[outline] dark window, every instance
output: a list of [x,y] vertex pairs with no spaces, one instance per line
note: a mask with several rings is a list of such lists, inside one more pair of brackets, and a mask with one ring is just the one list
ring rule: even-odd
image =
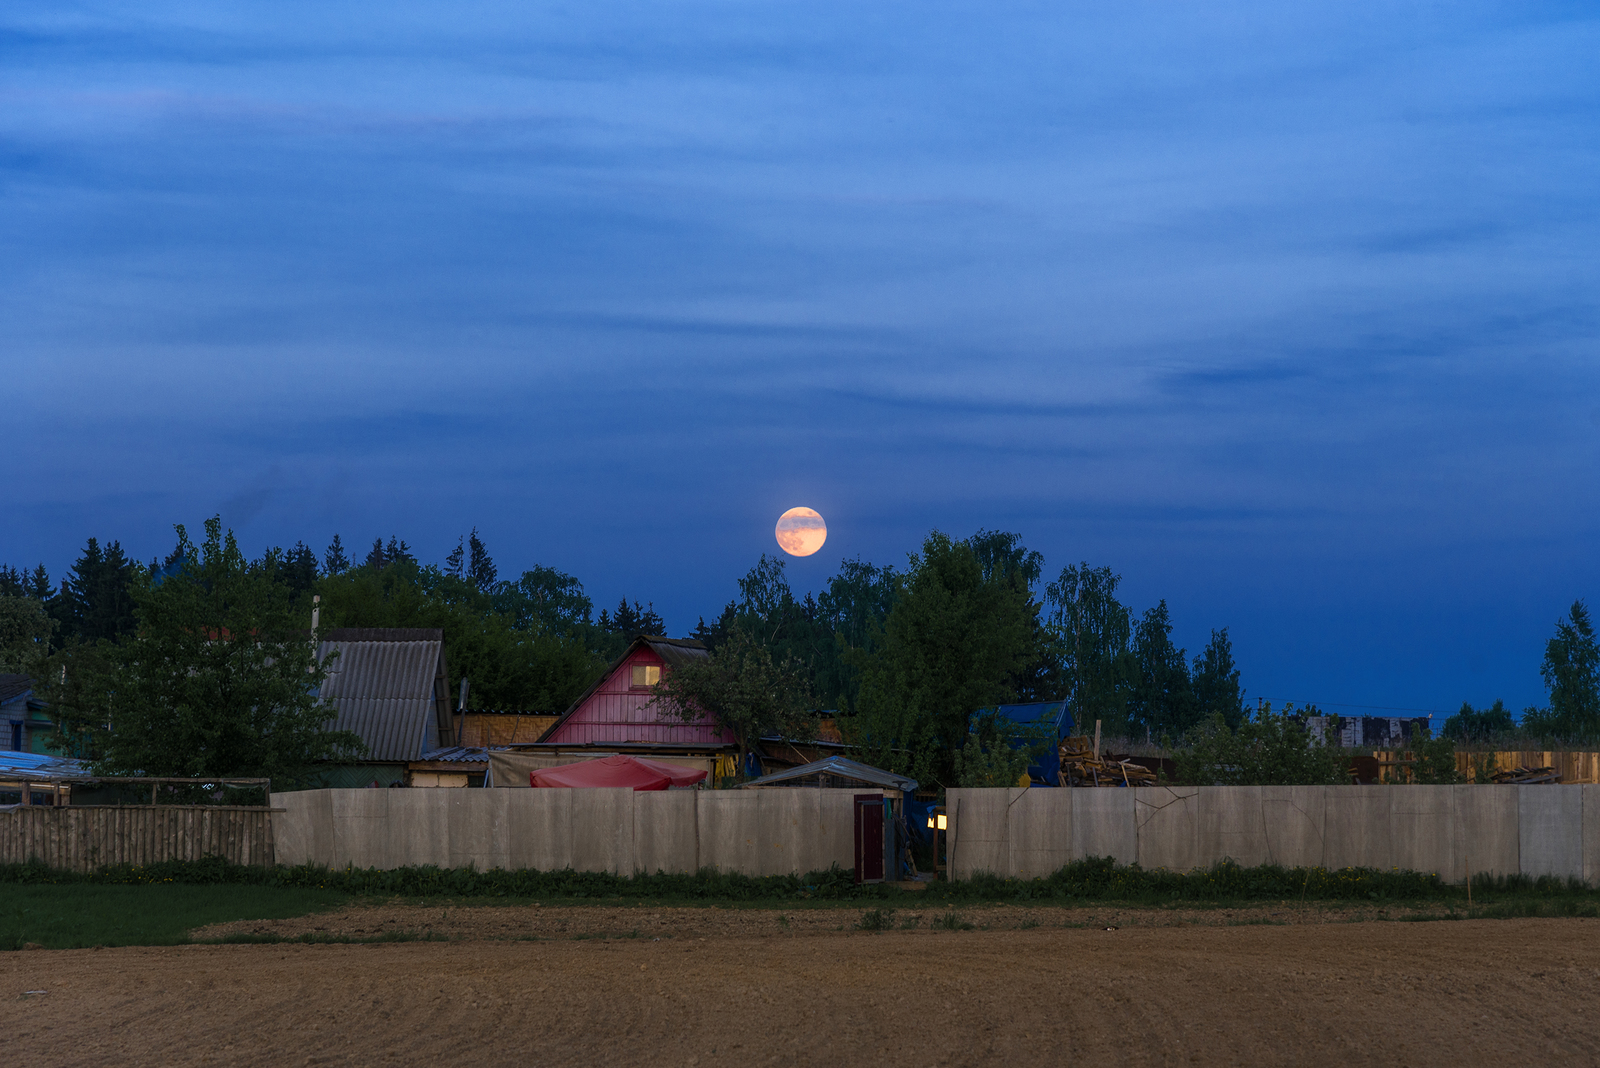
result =
[[22,723],[19,721],[11,721],[10,726],[10,742],[9,749],[15,751],[20,751],[22,748]]

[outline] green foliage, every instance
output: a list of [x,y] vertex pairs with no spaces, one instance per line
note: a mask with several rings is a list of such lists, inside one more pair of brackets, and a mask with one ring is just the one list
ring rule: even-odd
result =
[[138,630],[116,645],[104,640],[70,658],[65,682],[52,670],[45,694],[61,738],[91,758],[96,773],[109,775],[230,776],[268,777],[283,785],[304,781],[313,763],[365,751],[355,734],[325,730],[328,714],[315,694],[325,674],[303,620],[292,610],[286,590],[244,559],[230,531],[225,537],[218,518],[207,520],[205,541],[197,551],[179,526],[182,566],[157,584],[139,572],[133,593]]
[[1200,722],[1185,651],[1171,642],[1171,624],[1167,604],[1163,599],[1157,606],[1146,611],[1135,628],[1132,646],[1134,670],[1127,702],[1129,725],[1136,731],[1143,729],[1147,737],[1181,734]]
[[893,929],[894,925],[893,921],[895,910],[891,908],[876,908],[863,911],[856,925],[856,929],[871,932],[880,932]]
[[1517,729],[1511,713],[1504,706],[1503,701],[1497,700],[1492,707],[1484,709],[1474,709],[1470,703],[1463,703],[1460,711],[1446,719],[1440,735],[1460,742],[1487,742],[1513,733]]
[[1457,769],[1455,740],[1442,735],[1436,738],[1416,740],[1409,746],[1416,762],[1412,767],[1413,781],[1417,784],[1435,785],[1464,783],[1467,779]]
[[1229,727],[1236,729],[1248,715],[1244,705],[1244,692],[1240,684],[1240,673],[1234,662],[1227,628],[1212,631],[1206,649],[1193,661],[1192,682],[1196,711],[1196,722],[1203,722],[1215,715],[1221,715]]
[[1220,714],[1187,733],[1175,754],[1178,782],[1189,785],[1293,785],[1348,784],[1348,760],[1341,749],[1316,744],[1296,717],[1318,714],[1313,706],[1297,711],[1291,704],[1275,714],[1270,705],[1266,705],[1232,730]]
[[[642,874],[630,877],[593,872],[414,867],[397,869],[329,869],[309,866],[262,868],[233,865],[214,857],[201,861],[110,867],[87,873],[60,871],[36,865],[0,865],[0,885],[52,887],[99,886],[121,887],[246,886],[294,888],[324,892],[331,904],[336,894],[385,899],[512,899],[591,902],[641,900],[715,904],[875,901],[913,903],[919,908],[1004,901],[1074,903],[1113,901],[1147,905],[1295,900],[1392,903],[1463,902],[1466,888],[1428,872],[1350,868],[1242,867],[1230,861],[1186,872],[1118,865],[1112,858],[1088,858],[1069,864],[1046,878],[1027,880],[981,875],[959,883],[935,882],[914,896],[889,884],[856,884],[851,872],[837,867],[800,876],[748,876],[707,870],[694,874]],[[1473,876],[1473,898],[1486,904],[1567,899],[1592,905],[1600,896],[1582,883],[1550,877],[1478,875]],[[953,909],[933,927],[967,930]]]
[[797,740],[809,740],[814,730],[811,695],[804,667],[793,659],[778,664],[764,645],[737,626],[709,657],[680,664],[667,671],[655,688],[655,703],[662,717],[697,723],[706,714],[736,739],[741,759],[759,737],[774,735]]
[[[443,629],[452,693],[463,677],[470,679],[469,708],[561,712],[606,670],[607,658],[591,646],[589,625],[569,618],[583,589],[574,578],[544,569],[528,573],[508,590],[504,584],[493,594],[481,592],[473,582],[399,556],[381,566],[365,565],[320,579],[323,627],[393,627]],[[561,604],[541,603],[542,594],[560,594]],[[565,613],[571,623],[565,629],[558,624]],[[497,601],[509,611],[496,611]]]
[[860,687],[859,660],[876,650],[886,618],[899,590],[899,577],[892,567],[879,568],[859,560],[845,560],[820,595],[796,599],[787,582],[785,560],[764,555],[738,583],[740,597],[727,605],[716,622],[709,626],[702,618],[692,635],[714,651],[735,627],[743,630],[763,645],[777,662],[794,660],[805,666],[812,694],[824,706],[847,712],[856,705]]
[[9,565],[0,564],[0,596],[27,598],[42,602],[49,599],[53,588],[44,565],[40,563],[33,571],[20,570]]
[[1580,599],[1573,604],[1566,619],[1557,621],[1555,636],[1548,641],[1541,672],[1551,702],[1546,710],[1527,710],[1523,718],[1524,729],[1539,736],[1573,742],[1591,742],[1600,737],[1600,647],[1585,603]]
[[1130,733],[1128,698],[1135,669],[1131,650],[1132,614],[1116,597],[1120,578],[1107,567],[1092,568],[1086,563],[1064,567],[1058,579],[1047,586],[1044,601],[1051,608],[1045,625],[1060,651],[1070,711],[1080,730],[1091,729],[1096,719],[1102,722],[1107,733],[1122,735]]
[[965,743],[972,711],[1002,703],[1014,696],[1014,681],[1036,651],[1035,626],[1038,608],[1019,572],[1002,570],[987,575],[973,546],[935,531],[926,538],[921,555],[912,556],[902,591],[887,618],[880,646],[869,656],[860,656],[861,684],[857,715],[845,723],[847,739],[861,746],[865,762],[916,778],[927,785],[955,783],[955,754]]
[[999,715],[995,709],[981,711],[972,717],[970,731],[965,743],[955,757],[956,784],[961,787],[1011,787],[1019,784],[1030,766],[1045,749],[1050,741],[1031,725],[1016,723]]
[[56,625],[41,602],[31,597],[0,595],[0,673],[21,673],[37,676],[43,673],[45,661],[50,652],[51,637]]
[[127,559],[117,541],[110,542],[102,549],[96,538],[90,538],[60,590],[49,602],[49,610],[58,623],[57,643],[76,641],[91,644],[100,640],[116,641],[130,633],[135,625],[134,597],[135,564]]

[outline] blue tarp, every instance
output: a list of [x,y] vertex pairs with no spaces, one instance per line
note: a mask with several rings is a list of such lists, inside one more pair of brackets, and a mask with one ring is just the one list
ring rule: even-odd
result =
[[[1028,728],[1026,734],[1019,733],[1012,741],[1014,747],[1019,748],[1043,743],[1043,750],[1029,768],[1029,776],[1035,780],[1055,787],[1059,781],[1060,763],[1058,749],[1058,742],[1070,733],[1074,721],[1067,710],[1066,701],[1002,705],[994,709],[1003,718]],[[989,709],[982,709],[972,714],[971,722]]]

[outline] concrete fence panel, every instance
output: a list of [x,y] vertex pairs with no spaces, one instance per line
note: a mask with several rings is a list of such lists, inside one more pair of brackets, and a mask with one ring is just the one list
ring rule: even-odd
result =
[[1040,878],[1055,872],[1075,858],[1072,834],[1072,812],[1076,791],[1064,789],[1027,789],[1010,806],[1008,838],[1009,850],[1008,870],[1023,878]]
[[1195,787],[1163,787],[1128,790],[1134,796],[1138,860],[1146,868],[1166,868],[1186,870],[1197,865],[1202,854],[1201,838],[1200,789]]
[[506,802],[507,867],[511,869],[564,870],[574,867],[573,830],[573,791],[551,789],[505,790]]
[[[634,856],[635,870],[646,874],[665,873],[693,873],[699,867],[698,834],[695,793],[688,791],[649,791],[636,794],[634,800]],[[538,790],[533,793],[554,792]]]
[[627,788],[584,789],[581,800],[576,798],[572,810],[572,837],[573,869],[581,871],[609,872],[614,874],[632,876],[635,872],[633,804],[636,792]]
[[272,813],[272,824],[276,841],[277,863],[291,866],[315,863],[327,863],[334,853],[334,826],[331,791],[316,790],[273,795],[273,806],[282,810]]
[[1545,875],[1584,879],[1583,834],[1583,787],[1579,785],[1514,786],[1518,794],[1522,873],[1538,877]]
[[704,791],[696,797],[701,866],[722,871],[759,874],[761,857],[758,804],[762,795],[772,791]]
[[1389,866],[1418,871],[1437,873],[1446,878],[1460,878],[1459,865],[1453,851],[1453,821],[1454,815],[1453,788],[1448,785],[1392,786],[1389,813],[1391,852]]
[[947,835],[949,861],[954,879],[967,879],[978,873],[1010,874],[1009,828],[1011,803],[1026,791],[1021,788],[996,788],[992,789],[955,789],[947,791],[946,809],[949,816]]
[[1323,865],[1326,851],[1327,788],[1320,786],[1268,786],[1260,788],[1260,806],[1266,858],[1263,862],[1290,867]]
[[1488,788],[1470,785],[1450,786],[1453,811],[1452,841],[1455,867],[1440,875],[1451,881],[1463,880],[1469,871],[1497,875],[1517,874],[1520,870],[1519,792],[1514,788]]
[[509,839],[507,831],[508,791],[491,790],[452,789],[449,803],[445,807],[449,867],[472,866],[481,870],[508,867],[510,862]]
[[332,795],[333,846],[332,867],[396,867],[390,860],[389,790],[347,789],[329,791]]
[[1137,799],[1140,789],[1071,789],[1072,848],[1075,860],[1085,857],[1113,857],[1118,863],[1131,864],[1138,860]]
[[1391,794],[1400,787],[1374,786],[1325,787],[1324,852],[1323,866],[1330,868],[1360,867],[1391,868],[1396,864],[1390,824]]
[[1582,838],[1585,882],[1592,886],[1600,885],[1600,785],[1583,785],[1581,789],[1583,821]]

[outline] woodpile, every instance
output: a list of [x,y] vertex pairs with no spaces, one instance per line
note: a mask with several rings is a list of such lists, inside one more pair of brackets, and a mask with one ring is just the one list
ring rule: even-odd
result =
[[1562,776],[1551,766],[1535,768],[1520,767],[1510,770],[1497,772],[1492,775],[1492,781],[1496,784],[1558,784],[1562,782]]
[[1058,748],[1060,763],[1060,785],[1076,787],[1121,787],[1154,786],[1158,780],[1154,771],[1125,759],[1117,759],[1108,754],[1097,754],[1093,744],[1088,737],[1076,736],[1063,739]]

